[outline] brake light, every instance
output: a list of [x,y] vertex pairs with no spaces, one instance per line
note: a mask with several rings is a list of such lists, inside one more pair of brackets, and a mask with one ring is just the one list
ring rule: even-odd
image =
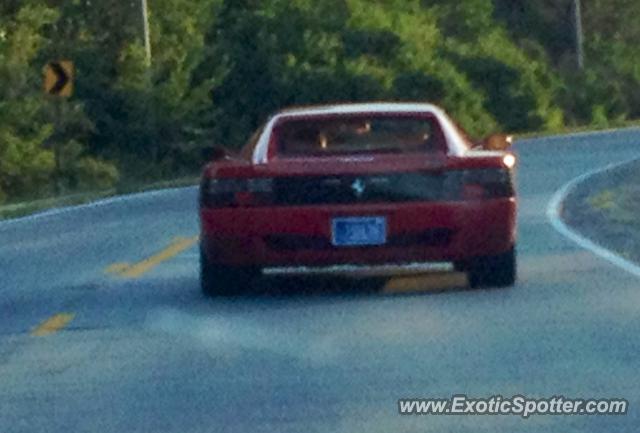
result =
[[206,207],[235,207],[264,205],[271,202],[271,195],[273,188],[273,181],[269,178],[237,179],[227,179],[205,178],[202,183],[200,196],[202,204]]
[[514,196],[514,189],[511,171],[504,168],[480,169],[460,170],[448,172],[445,177],[444,190],[446,199],[455,200],[475,200],[496,198],[509,197]]

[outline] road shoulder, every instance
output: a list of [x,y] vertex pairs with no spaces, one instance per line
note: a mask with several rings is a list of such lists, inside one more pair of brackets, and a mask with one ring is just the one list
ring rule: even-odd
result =
[[595,243],[636,264],[640,264],[640,160],[634,160],[626,163],[610,167],[600,171],[590,174],[574,184],[564,197],[559,209],[559,217],[569,228]]

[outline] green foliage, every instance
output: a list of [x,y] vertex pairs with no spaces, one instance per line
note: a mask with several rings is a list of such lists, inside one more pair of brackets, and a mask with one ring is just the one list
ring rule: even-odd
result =
[[584,29],[585,71],[576,71],[575,43],[573,13],[573,0],[542,0],[534,2],[513,2],[509,0],[496,0],[498,18],[504,21],[520,46],[539,44],[544,48],[562,83],[554,101],[564,113],[567,123],[573,125],[591,124],[602,125],[619,122],[626,118],[637,118],[640,114],[640,94],[637,90],[640,85],[640,65],[636,59],[640,58],[640,29],[637,24],[640,19],[640,3],[633,0],[594,0],[583,3],[583,25]]
[[544,55],[534,58],[512,42],[506,31],[495,22],[491,0],[469,0],[459,3],[411,0],[375,2],[360,0],[336,0],[330,3],[318,2],[269,0],[261,2],[226,2],[211,30],[216,34],[215,57],[224,60],[225,76],[214,91],[214,103],[218,109],[216,141],[230,146],[239,146],[252,130],[273,110],[284,105],[383,99],[429,101],[443,105],[471,134],[482,135],[500,128],[512,130],[552,129],[562,127],[563,115],[554,98],[561,82],[547,65]]
[[22,194],[34,190],[48,190],[48,179],[53,169],[53,156],[51,152],[42,148],[42,143],[49,138],[53,129],[43,116],[44,103],[31,89],[37,81],[37,77],[32,68],[35,58],[45,42],[41,32],[44,26],[54,21],[56,17],[54,10],[41,6],[27,4],[21,7],[7,8],[0,17],[0,203],[15,194]]
[[6,6],[0,15],[0,200],[38,197],[77,188],[79,178],[87,188],[95,185],[110,186],[117,178],[117,171],[113,165],[99,161],[87,153],[77,139],[86,138],[92,130],[92,124],[85,114],[81,103],[69,103],[45,98],[41,90],[41,54],[51,48],[46,33],[61,18],[57,11],[35,1],[30,1]]
[[[572,0],[543,0],[519,3],[508,0],[321,0],[154,0],[149,2],[152,59],[148,63],[142,41],[142,20],[139,2],[76,0],[66,2],[45,0],[5,0],[0,5],[0,200],[113,187],[117,184],[191,175],[201,167],[201,149],[215,143],[238,148],[268,115],[284,106],[369,100],[428,101],[442,105],[471,135],[480,136],[499,130],[511,131],[556,130],[567,124],[615,125],[627,118],[640,116],[640,62],[639,4],[632,0],[595,0],[584,3],[586,70],[575,71]],[[42,66],[53,59],[72,59],[77,69],[76,93],[70,101],[47,100],[41,93]]]

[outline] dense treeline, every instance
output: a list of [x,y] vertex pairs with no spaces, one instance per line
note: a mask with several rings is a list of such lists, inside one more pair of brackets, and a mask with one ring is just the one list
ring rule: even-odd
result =
[[[640,58],[640,3],[634,0],[584,0],[586,69],[579,71],[575,68],[572,0],[456,0],[149,0],[152,60],[148,65],[142,41],[142,21],[139,0],[2,0],[0,7],[0,202],[86,189],[109,188],[118,182],[176,177],[196,171],[201,163],[201,149],[214,143],[238,147],[271,111],[283,106],[335,101],[398,100],[424,100],[441,104],[473,134],[479,136],[498,129],[513,131],[554,130],[568,125],[609,124],[640,116],[640,64],[634,60]],[[42,95],[42,67],[52,59],[72,59],[77,66],[75,96],[67,101],[48,98]]]

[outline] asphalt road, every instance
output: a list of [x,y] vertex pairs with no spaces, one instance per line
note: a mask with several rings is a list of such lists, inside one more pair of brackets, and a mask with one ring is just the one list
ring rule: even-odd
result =
[[[519,238],[520,282],[512,289],[469,290],[457,283],[424,293],[382,293],[372,290],[374,283],[365,281],[345,288],[336,280],[317,288],[302,280],[292,281],[276,295],[265,293],[229,300],[205,300],[198,286],[196,194],[194,189],[162,191],[0,224],[0,432],[14,432],[380,432],[568,432],[637,431],[640,424],[640,283],[637,278],[583,249],[554,230],[545,214],[553,194],[570,180],[594,168],[640,156],[640,130],[627,130],[610,133],[520,141],[516,147],[519,157]],[[534,397],[622,397],[630,400],[629,414],[621,416],[536,416],[526,419],[514,416],[398,416],[398,397],[448,397],[459,392],[476,397],[523,394]],[[433,286],[433,278],[424,277],[424,288]]]

